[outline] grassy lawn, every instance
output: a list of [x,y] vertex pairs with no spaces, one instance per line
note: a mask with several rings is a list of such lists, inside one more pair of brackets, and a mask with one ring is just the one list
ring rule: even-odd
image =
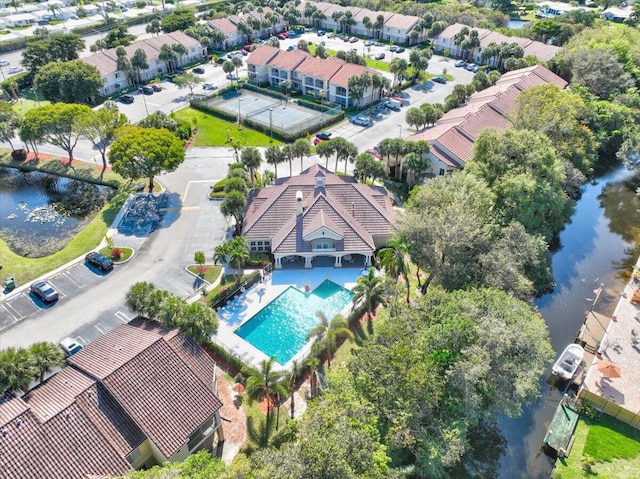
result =
[[[640,470],[640,431],[633,428],[607,415],[602,415],[597,423],[588,422],[582,419],[578,422],[573,447],[569,457],[563,461],[558,460],[555,476],[556,479],[581,479],[596,476],[602,479],[613,479],[637,477]],[[591,474],[584,469],[587,462],[591,462]]]
[[[239,129],[237,124],[225,121],[188,107],[174,112],[175,119],[183,120],[197,126],[198,131],[193,145],[197,147],[214,146],[228,146],[228,137],[240,137],[242,146],[270,146],[270,136],[247,128],[242,125]],[[273,140],[273,144],[282,144],[276,140]]]
[[[46,273],[55,269],[95,248],[102,240],[111,224],[127,198],[128,192],[124,187],[99,211],[88,225],[61,250],[49,256],[40,258],[27,258],[17,255],[11,251],[6,243],[0,237],[0,256],[3,267],[0,276],[0,281],[10,276],[14,277],[17,285],[22,285]],[[47,160],[29,165],[34,169],[53,172],[70,176],[97,181],[99,177],[98,169],[89,164],[82,164],[74,165],[73,168],[65,167],[57,160]],[[16,163],[11,161],[9,151],[3,148],[0,152],[0,164],[15,167]],[[117,184],[123,180],[108,170],[103,178]]]
[[[220,275],[222,271],[222,266],[218,265],[203,265],[206,269],[203,278],[206,281],[211,284],[217,280]],[[192,273],[199,276],[200,266],[198,265],[189,265],[187,269]]]
[[381,60],[377,60],[370,58],[366,58],[366,63],[369,68],[372,68],[381,71],[389,71],[389,63]]
[[39,106],[43,106],[49,104],[50,102],[45,100],[43,101],[36,102],[35,99],[28,99],[34,96],[28,92],[21,92],[25,97],[13,104],[13,110],[17,113],[21,115],[25,115],[27,111],[28,111]]

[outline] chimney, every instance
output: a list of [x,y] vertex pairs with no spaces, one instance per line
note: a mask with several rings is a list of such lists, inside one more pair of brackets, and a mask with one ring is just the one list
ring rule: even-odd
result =
[[303,195],[301,191],[297,191],[296,194],[296,215],[298,216],[302,215],[303,211]]

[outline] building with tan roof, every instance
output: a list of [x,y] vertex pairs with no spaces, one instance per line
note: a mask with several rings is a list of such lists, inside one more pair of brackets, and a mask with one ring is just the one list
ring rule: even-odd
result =
[[[549,45],[526,38],[507,36],[497,32],[482,28],[470,27],[460,23],[454,23],[433,38],[436,42],[435,51],[447,51],[452,56],[464,56],[472,61],[479,64],[483,63],[481,55],[482,50],[492,43],[499,45],[503,43],[511,44],[516,43],[522,47],[524,52],[524,57],[536,57],[540,62],[545,62],[551,59],[563,49],[554,45]],[[467,51],[463,52],[460,46],[455,44],[455,36],[464,28],[477,31],[480,45],[469,52]],[[496,66],[498,59],[489,59],[486,63],[492,66]]]
[[135,320],[103,336],[70,358],[68,366],[22,397],[6,394],[0,398],[0,469],[2,477],[28,478],[85,478],[91,476],[123,475],[131,469],[141,469],[169,461],[181,461],[193,452],[203,449],[212,450],[223,438],[219,410],[222,405],[216,394],[214,362],[195,342],[175,329],[164,329],[153,321]]
[[275,267],[279,269],[287,266],[288,262],[300,257],[304,258],[306,268],[312,268],[317,258],[329,258],[335,267],[343,267],[343,262],[352,263],[359,259],[358,263],[369,267],[375,250],[386,245],[393,232],[392,224],[395,217],[390,195],[385,188],[357,183],[352,177],[339,176],[317,164],[295,176],[277,179],[274,186],[251,190],[242,229],[251,251],[272,253],[275,260]]
[[308,53],[300,50],[286,51],[266,45],[262,45],[253,51],[247,59],[249,81],[259,85],[266,85],[279,86],[286,81],[290,82],[290,88],[305,94],[323,98],[331,102],[345,106],[354,104],[367,105],[382,98],[380,90],[371,86],[365,89],[361,98],[356,100],[350,94],[348,83],[349,78],[366,73],[373,75],[379,75],[376,71],[361,65],[351,64],[334,57],[324,59],[312,56]]
[[[222,50],[228,50],[241,45],[252,42],[255,38],[262,39],[272,36],[285,29],[286,23],[282,16],[276,13],[272,8],[266,7],[261,7],[261,11],[255,9],[246,13],[241,13],[238,15],[230,15],[219,19],[209,20],[208,24],[211,28],[223,32],[226,38],[221,44]],[[244,23],[251,28],[251,37],[247,37],[238,26],[240,23]],[[279,19],[274,23],[265,21],[267,17],[271,19]],[[260,28],[256,30],[255,27],[259,22]]]
[[[312,4],[324,14],[325,18],[319,22],[318,28],[330,31],[341,32],[341,25],[333,18],[333,14],[350,12],[355,23],[347,27],[348,31],[343,33],[368,36],[397,43],[410,45],[420,43],[426,40],[426,30],[421,27],[421,21],[420,17],[384,11],[375,11],[355,6],[345,7],[337,4],[326,2],[303,2],[297,7],[303,15],[307,4]],[[381,14],[384,20],[382,29],[367,28],[363,19],[368,18],[373,25]],[[416,33],[411,35],[415,28]]]
[[[201,45],[199,41],[179,31],[157,36],[135,42],[126,47],[127,56],[130,60],[138,49],[143,50],[147,57],[148,69],[139,72],[139,80],[145,82],[168,71],[168,65],[159,58],[161,49],[163,45],[183,44],[187,49],[187,54],[178,58],[173,67],[180,67],[205,58],[207,54],[206,48]],[[112,48],[104,51],[95,53],[87,57],[81,58],[82,61],[96,67],[101,74],[103,86],[100,96],[107,96],[132,85],[131,80],[123,71],[118,71],[116,49]]]
[[510,115],[518,96],[521,92],[542,84],[552,84],[565,89],[567,82],[543,66],[538,65],[503,74],[495,85],[472,95],[467,104],[446,113],[435,126],[406,138],[407,141],[426,140],[430,146],[429,158],[431,165],[431,170],[434,175],[444,175],[463,168],[468,160],[473,157],[473,145],[480,132],[488,128],[502,130],[511,127]]

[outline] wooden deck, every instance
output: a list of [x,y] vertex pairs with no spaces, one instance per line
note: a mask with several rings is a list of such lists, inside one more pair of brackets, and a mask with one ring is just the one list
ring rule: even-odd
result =
[[565,456],[569,455],[572,442],[572,438],[578,421],[579,415],[578,411],[569,404],[571,402],[566,395],[560,403],[549,426],[547,433],[543,441],[543,445],[551,455],[559,455],[562,450]]

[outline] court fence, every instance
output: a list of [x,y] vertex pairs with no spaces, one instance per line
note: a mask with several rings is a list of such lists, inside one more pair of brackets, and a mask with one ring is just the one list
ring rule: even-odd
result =
[[[313,132],[325,129],[330,126],[343,120],[345,116],[344,112],[339,105],[316,105],[306,100],[300,99],[295,102],[298,107],[319,111],[320,115],[315,115],[311,118],[294,123],[280,124],[271,122],[267,124],[252,118],[269,109],[272,105],[253,111],[238,118],[238,114],[221,108],[217,105],[229,100],[224,96],[230,92],[226,91],[218,94],[192,100],[190,104],[192,108],[230,122],[240,121],[242,125],[265,134],[270,135],[275,139],[288,143],[300,138],[305,138]],[[287,97],[283,94],[247,84],[241,84],[239,89],[245,89],[258,97],[265,95],[281,101],[286,101]]]

